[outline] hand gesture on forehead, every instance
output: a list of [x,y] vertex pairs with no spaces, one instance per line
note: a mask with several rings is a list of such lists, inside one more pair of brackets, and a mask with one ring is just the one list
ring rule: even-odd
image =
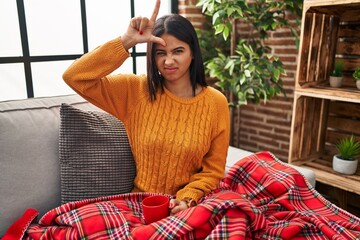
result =
[[129,49],[139,43],[152,42],[160,44],[165,46],[166,44],[164,40],[158,37],[152,35],[153,26],[154,26],[160,7],[160,0],[156,0],[155,6],[152,14],[150,18],[138,16],[131,19],[130,22],[129,26],[126,33],[122,36],[122,41],[126,49]]

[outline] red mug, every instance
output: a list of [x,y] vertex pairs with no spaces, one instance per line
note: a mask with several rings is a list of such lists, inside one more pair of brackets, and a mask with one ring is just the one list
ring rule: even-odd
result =
[[145,220],[146,224],[150,224],[151,223],[162,219],[168,216],[169,216],[169,198],[166,196],[160,195],[157,195],[153,196],[149,196],[145,198],[142,202],[143,215],[144,215]]

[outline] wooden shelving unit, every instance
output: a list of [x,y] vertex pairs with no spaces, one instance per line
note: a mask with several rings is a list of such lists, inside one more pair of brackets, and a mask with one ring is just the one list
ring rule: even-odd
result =
[[[360,90],[356,89],[355,82],[351,76],[356,67],[360,66],[360,0],[355,1],[345,0],[334,1],[316,0],[305,0],[304,3],[299,55],[295,88],[293,113],[290,142],[289,157],[289,163],[309,168],[315,172],[317,181],[345,191],[360,194],[360,165],[358,168],[356,174],[351,176],[339,174],[332,170],[332,156],[336,153],[335,144],[339,139],[352,134],[360,141]],[[342,88],[330,88],[328,80],[336,59],[343,59],[345,68],[345,78]]]

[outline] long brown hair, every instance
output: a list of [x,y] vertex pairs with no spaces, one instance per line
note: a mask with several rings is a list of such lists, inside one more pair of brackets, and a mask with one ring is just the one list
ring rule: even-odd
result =
[[[193,93],[195,96],[195,91],[198,84],[202,86],[207,86],[205,78],[205,73],[203,61],[198,39],[196,32],[193,26],[189,20],[177,14],[172,14],[170,15],[166,15],[158,19],[155,24],[153,30],[153,35],[159,37],[166,33],[171,35],[184,42],[188,44],[190,48],[192,53],[193,59],[190,65],[190,74],[191,84],[193,89]],[[147,46],[147,72],[148,84],[150,96],[150,101],[156,100],[156,93],[160,88],[163,93],[164,89],[164,80],[158,70],[156,66],[155,57],[155,43],[149,42]]]

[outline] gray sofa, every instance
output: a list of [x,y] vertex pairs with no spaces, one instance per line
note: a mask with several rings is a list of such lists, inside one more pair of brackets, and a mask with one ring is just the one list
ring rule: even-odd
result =
[[[60,127],[60,107],[63,102],[82,110],[101,111],[77,95],[69,95],[65,96],[50,97],[0,102],[0,237],[4,234],[6,230],[16,219],[20,218],[27,208],[33,208],[39,211],[39,217],[49,210],[58,206],[62,203],[71,200],[71,198],[63,199],[68,191],[63,184],[76,183],[76,175],[63,175],[64,168],[60,163],[62,158],[66,158],[62,148],[59,155],[59,146],[69,145],[78,143],[65,140],[59,141],[59,137],[62,133]],[[230,146],[227,161],[227,170],[239,159],[250,154],[250,153]],[[311,171],[296,167],[309,181],[313,186],[315,183],[315,174]],[[120,155],[132,155],[125,141],[126,148],[121,151],[128,151]],[[118,166],[126,172],[130,172],[134,169]],[[75,173],[83,171],[82,168],[73,168]],[[84,197],[88,197],[86,194],[88,190],[84,190]],[[102,120],[96,114],[95,118]],[[85,182],[92,179],[84,179]],[[95,148],[90,150],[97,151]]]

